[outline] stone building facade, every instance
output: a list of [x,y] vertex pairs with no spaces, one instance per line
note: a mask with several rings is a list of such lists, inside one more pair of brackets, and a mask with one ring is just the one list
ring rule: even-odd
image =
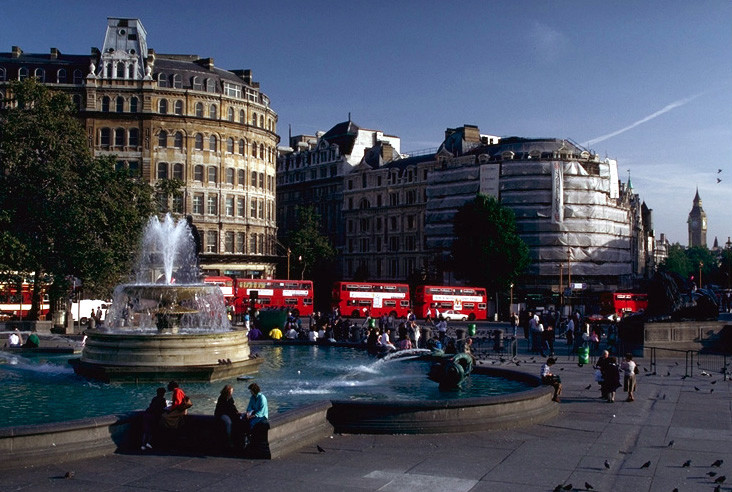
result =
[[207,273],[255,277],[273,277],[276,260],[275,244],[277,231],[275,210],[276,182],[277,115],[249,70],[224,70],[215,66],[213,59],[189,55],[165,55],[148,48],[145,29],[139,19],[109,18],[102,50],[93,48],[90,55],[65,55],[53,47],[48,54],[26,54],[17,46],[9,53],[0,53],[0,91],[7,92],[7,81],[34,77],[51,88],[69,93],[76,105],[95,155],[113,155],[118,168],[128,169],[130,174],[154,185],[168,178],[183,181],[182,196],[168,199],[160,195],[161,210],[167,209],[179,216],[191,215],[202,237],[201,266]]

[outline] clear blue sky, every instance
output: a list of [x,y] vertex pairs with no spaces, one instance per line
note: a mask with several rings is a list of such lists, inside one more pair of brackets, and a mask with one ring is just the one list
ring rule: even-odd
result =
[[402,137],[402,152],[438,146],[446,128],[469,124],[479,125],[482,133],[509,136],[569,138],[617,161],[623,180],[630,173],[635,190],[653,211],[656,236],[665,232],[672,242],[688,243],[686,220],[697,186],[708,216],[710,248],[716,235],[723,244],[732,233],[732,1],[660,1],[435,1],[431,0],[307,1],[143,1],[3,0],[0,4],[0,52],[17,45],[27,52],[46,52],[53,46],[66,53],[85,54],[102,45],[107,17],[140,17],[148,33],[148,46],[161,53],[182,53],[214,58],[216,65],[226,69],[250,68],[279,115],[279,133],[286,140],[289,124],[294,134],[326,130],[349,116],[359,125]]

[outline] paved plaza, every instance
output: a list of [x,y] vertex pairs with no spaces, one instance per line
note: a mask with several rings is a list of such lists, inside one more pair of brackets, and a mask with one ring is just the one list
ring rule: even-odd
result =
[[[7,471],[0,476],[0,490],[120,490],[238,490],[341,491],[345,490],[382,491],[551,491],[561,484],[567,490],[628,491],[712,491],[724,477],[720,490],[732,490],[732,426],[729,383],[719,374],[684,378],[684,360],[659,359],[656,376],[650,373],[647,359],[638,359],[640,371],[636,401],[628,404],[621,390],[615,403],[601,401],[591,366],[579,367],[574,359],[561,355],[554,369],[562,378],[564,386],[559,415],[547,422],[506,431],[478,428],[467,434],[437,435],[334,435],[319,442],[322,452],[313,444],[278,460],[260,461],[224,457],[147,454],[118,454],[48,466],[33,466]],[[537,374],[543,360],[530,358],[522,344],[515,369]],[[716,460],[724,461],[719,467],[711,466]]]

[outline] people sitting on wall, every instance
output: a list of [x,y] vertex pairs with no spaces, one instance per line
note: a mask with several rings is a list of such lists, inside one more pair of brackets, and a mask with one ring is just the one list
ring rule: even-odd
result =
[[217,401],[214,413],[217,422],[222,422],[226,436],[226,445],[227,449],[232,450],[236,448],[241,444],[242,428],[241,414],[236,407],[233,395],[234,390],[232,385],[227,384],[223,388]]
[[40,344],[39,336],[35,333],[31,333],[23,346],[25,348],[38,348]]
[[154,431],[157,425],[160,421],[167,404],[165,397],[166,389],[165,387],[159,387],[156,392],[156,396],[153,397],[148,407],[143,414],[143,432],[141,444],[141,450],[146,451],[144,450],[152,449],[152,443],[154,436]]
[[8,338],[7,346],[10,347],[20,347],[22,344],[22,338],[18,329],[17,328],[12,332],[11,332]]
[[250,341],[254,340],[258,340],[264,337],[261,331],[255,324],[249,331],[248,334],[248,338]]
[[165,409],[161,420],[164,428],[171,429],[179,429],[182,425],[188,409],[193,405],[190,398],[187,397],[176,381],[172,381],[167,385],[168,390],[173,392],[172,397],[172,404]]
[[290,324],[285,334],[285,338],[289,340],[294,340],[298,339],[299,334],[296,328],[296,325],[292,324]]
[[555,364],[556,360],[552,357],[549,357],[546,362],[546,363],[542,365],[540,374],[543,385],[551,385],[554,389],[554,394],[552,400],[556,402],[560,402],[559,396],[561,395],[562,387],[561,380],[559,376],[552,373],[550,368]]
[[279,327],[275,326],[275,327],[271,329],[269,333],[269,337],[274,340],[280,340],[282,337],[282,333]]

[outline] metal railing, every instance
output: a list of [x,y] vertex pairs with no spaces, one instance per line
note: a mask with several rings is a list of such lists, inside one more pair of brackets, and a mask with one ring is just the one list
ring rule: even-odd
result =
[[696,350],[687,350],[648,346],[643,347],[649,351],[649,364],[653,374],[657,374],[658,366],[659,353],[666,358],[680,358],[683,353],[684,361],[684,377],[694,377],[695,374],[706,376],[713,374],[722,374],[725,381],[730,377],[729,368],[731,354],[718,353]]

